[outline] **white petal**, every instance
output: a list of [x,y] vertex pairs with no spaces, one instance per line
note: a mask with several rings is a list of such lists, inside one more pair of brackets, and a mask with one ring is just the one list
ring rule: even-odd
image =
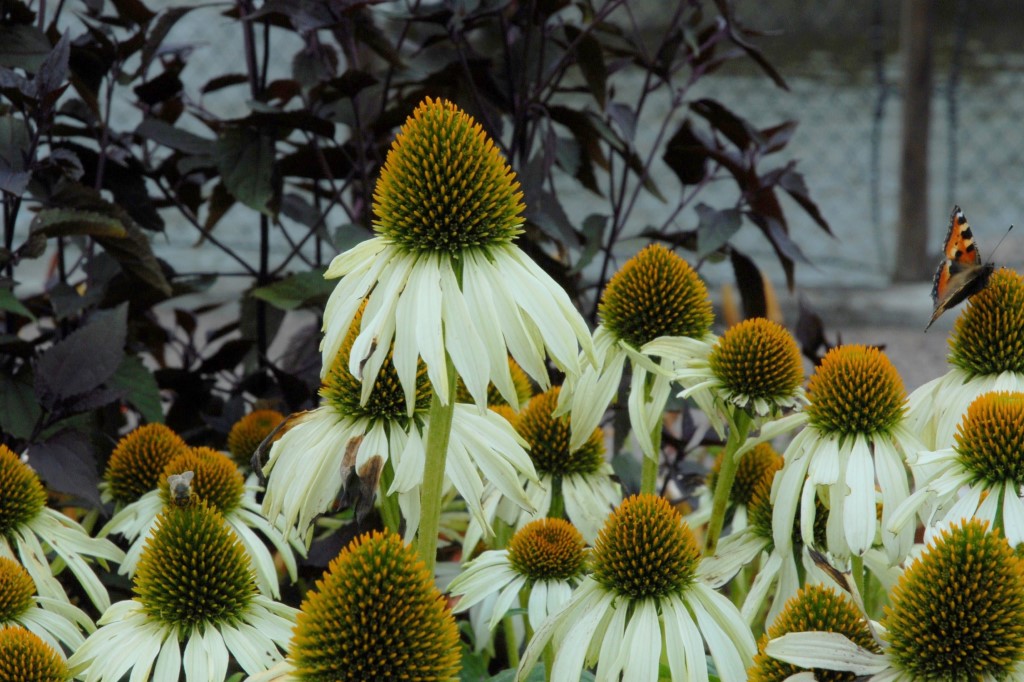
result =
[[[445,331],[445,347],[458,373],[477,405],[482,409],[487,408],[487,388],[490,381],[490,365],[488,352],[478,332],[474,314],[470,311],[463,293],[459,286],[450,264],[446,261],[441,271],[442,311]],[[507,360],[505,366],[507,372]]]
[[805,668],[821,668],[832,670],[853,672],[858,675],[870,675],[884,670],[887,666],[887,660],[883,655],[875,654],[856,645],[842,634],[821,632],[790,633],[769,641],[765,652],[772,657]]
[[861,556],[872,544],[876,531],[875,478],[874,465],[868,444],[861,436],[857,436],[853,444],[847,465],[845,480],[849,492],[843,501],[843,517],[846,541],[852,553]]

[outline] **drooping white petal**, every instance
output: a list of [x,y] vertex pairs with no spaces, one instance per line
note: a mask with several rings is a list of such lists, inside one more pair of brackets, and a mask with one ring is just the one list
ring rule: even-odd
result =
[[831,670],[846,671],[861,675],[869,675],[880,672],[889,666],[885,656],[873,653],[857,645],[842,634],[823,632],[799,632],[791,633],[767,642],[766,653],[772,657],[805,668],[821,668]]

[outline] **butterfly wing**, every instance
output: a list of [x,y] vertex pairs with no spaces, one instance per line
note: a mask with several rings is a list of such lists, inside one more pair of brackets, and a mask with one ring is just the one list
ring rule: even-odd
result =
[[983,264],[968,221],[959,206],[955,206],[950,217],[950,223],[944,243],[944,257],[937,268],[933,281],[932,294],[934,309],[926,331],[943,312],[955,306],[985,287],[994,268],[992,264]]

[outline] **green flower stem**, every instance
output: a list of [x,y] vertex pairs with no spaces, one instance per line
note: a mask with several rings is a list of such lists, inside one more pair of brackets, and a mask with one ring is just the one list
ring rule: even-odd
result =
[[661,449],[662,429],[662,421],[660,417],[651,434],[652,442],[654,446],[655,458],[643,456],[641,475],[641,485],[640,492],[646,494],[655,494],[657,485],[659,465],[659,457]]
[[442,504],[444,475],[455,405],[454,387],[456,386],[456,370],[450,358],[446,356],[447,360],[447,380],[452,392],[447,405],[442,404],[436,393],[432,397],[429,415],[429,427],[426,440],[425,453],[424,480],[421,489],[421,520],[416,540],[416,547],[422,558],[430,575],[433,576]]
[[722,531],[730,494],[738,468],[739,461],[735,454],[746,440],[751,424],[750,418],[744,411],[737,409],[730,420],[729,434],[722,463],[713,497],[712,511],[707,530],[705,548],[705,556],[710,556],[714,554]]
[[[851,556],[851,572],[854,583],[861,597],[863,603],[868,597],[865,591],[865,574],[863,557],[858,555]],[[867,604],[865,602],[864,606],[866,611]]]
[[564,497],[562,491],[562,480],[557,478],[554,482],[554,488],[551,501],[547,515],[550,518],[565,519],[565,510]]
[[396,534],[400,534],[401,515],[398,503],[398,496],[386,494],[394,480],[394,472],[392,461],[388,458],[382,471],[379,483],[380,497],[380,511],[382,519],[386,528]]

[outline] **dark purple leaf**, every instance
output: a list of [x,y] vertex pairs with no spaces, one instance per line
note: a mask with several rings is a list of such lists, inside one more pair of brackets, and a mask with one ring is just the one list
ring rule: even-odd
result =
[[199,369],[200,373],[210,374],[235,368],[245,357],[253,347],[252,341],[247,339],[233,339],[227,341],[211,356],[202,363]]
[[51,404],[55,401],[79,395],[97,388],[112,376],[122,361],[124,352],[128,306],[123,304],[114,309],[97,314],[84,326],[76,330],[43,352],[36,365],[35,385],[37,393],[43,401]]
[[142,50],[139,69],[139,73],[144,75],[167,35],[177,22],[195,7],[183,6],[166,8],[159,16],[149,32]]
[[147,118],[140,123],[135,130],[135,134],[165,146],[188,154],[201,155],[212,155],[214,151],[215,140],[202,137],[171,125],[159,119]]
[[748,122],[728,109],[719,102],[709,99],[700,99],[690,104],[691,110],[704,118],[717,130],[721,133],[740,149],[747,149],[753,146],[764,144],[759,132],[752,128]]
[[34,80],[36,86],[37,98],[42,99],[56,92],[67,80],[70,49],[70,41],[67,33],[65,33],[40,65],[35,75]]
[[763,279],[761,273],[752,259],[733,248],[730,253],[730,258],[743,305],[745,319],[767,316],[767,304]]
[[66,428],[45,441],[32,445],[27,452],[29,465],[36,471],[49,488],[87,501],[90,505],[98,507],[102,504],[99,496],[98,485],[100,481],[96,458],[93,448],[86,435]]
[[662,159],[677,176],[683,185],[694,185],[700,183],[705,177],[707,173],[707,162],[708,158],[707,145],[695,132],[690,120],[686,118],[666,145]]
[[624,138],[631,146],[634,144],[636,131],[636,114],[630,107],[624,104],[616,102],[608,103],[607,111],[610,117],[624,134]]
[[262,212],[271,213],[269,205],[274,195],[272,180],[275,155],[274,142],[270,136],[249,128],[230,128],[223,131],[218,139],[216,147],[217,163],[222,175],[222,180],[227,190],[239,201],[250,207]]
[[[34,390],[30,371],[26,369],[16,374],[0,373],[0,431],[23,440],[29,440],[43,412]],[[9,353],[11,349],[4,347],[2,352]]]
[[600,42],[590,33],[584,34],[577,28],[567,24],[565,30],[567,39],[570,44],[575,43],[576,49],[576,59],[582,73],[590,91],[600,108],[604,110],[607,88],[607,80],[608,74],[604,59],[603,51]]
[[792,170],[792,163],[779,178],[779,185],[794,199],[817,224],[829,234],[833,234],[828,223],[811,197],[807,188],[802,174]]
[[179,97],[184,87],[179,76],[182,64],[173,62],[165,71],[155,78],[134,87],[133,91],[141,103],[149,107]]
[[9,114],[0,117],[0,189],[16,196],[21,196],[27,187],[30,176],[25,167],[24,158],[30,147],[30,140],[29,131],[24,121]]
[[798,125],[796,121],[786,121],[780,124],[759,131],[761,136],[765,141],[764,153],[770,153],[778,151],[785,147],[792,137]]
[[228,87],[245,84],[248,84],[249,80],[248,76],[244,74],[229,74],[214,78],[207,82],[200,90],[201,94],[208,94]]
[[52,50],[51,44],[44,33],[32,24],[9,24],[5,22],[0,28],[0,66],[11,68],[20,68],[30,73],[36,73]]

